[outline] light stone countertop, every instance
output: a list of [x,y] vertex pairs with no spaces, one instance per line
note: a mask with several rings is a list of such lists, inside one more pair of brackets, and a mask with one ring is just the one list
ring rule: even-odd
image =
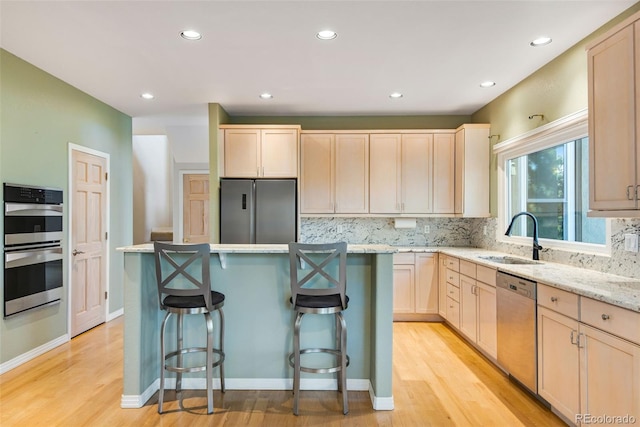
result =
[[427,247],[398,247],[398,252],[439,252],[490,267],[528,279],[574,293],[638,312],[640,312],[640,280],[557,263],[542,261],[538,264],[507,264],[490,261],[482,258],[489,256],[508,256],[514,258],[524,258],[518,256],[475,248]]
[[[288,253],[288,244],[210,244],[211,249],[211,253],[220,253],[229,254],[233,253],[242,254],[255,254],[278,253]],[[347,253],[366,253],[370,254],[377,253],[394,253],[399,252],[397,248],[387,245],[379,245],[355,244],[357,245],[348,244]],[[134,245],[116,248],[116,250],[127,253],[153,253],[153,243],[146,243],[144,244]]]
[[[386,245],[350,245],[348,247],[348,253],[392,253],[421,252],[442,253],[494,268],[498,270],[542,283],[564,290],[638,312],[640,312],[640,280],[546,261],[542,261],[538,264],[505,264],[491,261],[483,258],[489,256],[507,256],[515,258],[523,258],[518,256],[476,248],[436,247],[401,246],[397,247]],[[224,254],[245,254],[288,253],[288,246],[284,244],[211,244],[211,253]],[[133,253],[153,253],[153,244],[148,243],[117,248],[118,251]]]

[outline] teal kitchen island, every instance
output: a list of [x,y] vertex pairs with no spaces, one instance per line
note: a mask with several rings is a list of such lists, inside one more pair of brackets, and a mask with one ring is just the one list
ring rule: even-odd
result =
[[[225,294],[225,384],[227,389],[291,390],[293,372],[288,363],[288,355],[293,349],[292,336],[294,315],[290,302],[288,245],[212,245],[210,261],[212,288]],[[384,245],[349,245],[347,260],[347,293],[350,299],[345,315],[348,333],[348,351],[350,362],[347,372],[349,390],[369,391],[374,410],[393,410],[392,377],[393,311],[393,254],[397,249]],[[164,312],[159,309],[152,243],[119,248],[124,254],[124,372],[121,408],[140,408],[159,388],[159,334]],[[303,319],[303,346],[332,346],[332,316],[309,315]],[[191,315],[185,319],[185,345],[203,343],[206,335],[203,316]],[[302,375],[302,390],[335,390],[336,382],[331,375]],[[184,375],[183,389],[205,389],[204,375]],[[174,343],[170,336],[175,336],[175,322],[170,322],[168,343]],[[213,372],[215,384],[219,387],[218,369]],[[219,322],[214,314],[216,329]]]

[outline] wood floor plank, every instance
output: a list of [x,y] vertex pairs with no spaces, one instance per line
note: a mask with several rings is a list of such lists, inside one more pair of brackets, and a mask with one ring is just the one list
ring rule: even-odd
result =
[[293,397],[291,391],[229,390],[223,394],[216,390],[214,394],[214,414],[206,415],[206,394],[204,390],[188,390],[183,392],[183,410],[173,392],[166,392],[165,403],[166,414],[157,414],[157,394],[141,409],[123,409],[119,407],[122,390],[122,361],[123,319],[119,318],[80,335],[68,343],[0,376],[0,426],[185,426],[348,426],[564,426],[561,420],[515,385],[498,369],[444,324],[413,322],[394,324],[393,374],[395,411],[373,411],[368,392],[349,392],[350,414],[342,415],[340,394],[334,391],[302,391],[300,401],[300,416],[292,415]]

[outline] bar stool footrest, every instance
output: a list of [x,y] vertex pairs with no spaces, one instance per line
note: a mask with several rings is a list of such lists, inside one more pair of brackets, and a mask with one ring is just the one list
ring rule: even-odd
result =
[[[306,367],[301,364],[300,371],[310,373],[333,373],[341,371],[342,369],[341,365],[331,367],[321,368],[314,368]],[[303,354],[318,353],[325,353],[332,354],[337,357],[341,357],[341,351],[334,349],[312,348],[302,349],[300,351],[301,357]],[[295,367],[295,354],[291,353],[289,356],[289,364],[291,367]],[[348,368],[350,361],[349,355],[346,355],[346,365]]]
[[[167,354],[164,358],[165,362],[164,367],[167,371],[178,373],[182,373],[201,372],[206,370],[206,365],[193,366],[189,367],[178,367],[169,365],[167,362],[172,359],[180,355],[203,352],[205,354],[207,350],[206,347],[190,347],[188,348],[184,348],[179,351],[174,351]],[[225,358],[224,352],[218,349],[213,349],[213,353],[218,355],[217,360],[210,366],[213,368],[220,366],[224,362]]]

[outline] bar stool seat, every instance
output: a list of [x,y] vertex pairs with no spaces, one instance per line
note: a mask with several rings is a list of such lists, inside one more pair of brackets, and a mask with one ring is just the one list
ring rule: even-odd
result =
[[[207,413],[213,413],[213,381],[212,372],[215,367],[220,367],[221,392],[225,392],[224,377],[224,316],[222,308],[225,300],[225,294],[211,290],[209,262],[210,256],[210,248],[208,244],[178,245],[154,242],[154,251],[159,300],[161,309],[167,312],[162,323],[160,340],[161,352],[161,370],[158,403],[158,412],[163,413],[165,381],[165,371],[176,372],[176,393],[182,392],[182,374],[206,371],[207,405]],[[205,347],[183,347],[183,324],[184,316],[191,314],[204,314],[207,332]],[[176,351],[166,352],[165,340],[167,323],[173,313],[177,318],[176,334],[177,338]],[[183,356],[192,353],[205,353],[205,364],[196,366],[183,364]],[[220,320],[219,335],[219,348],[214,348],[214,325],[211,312],[217,312]],[[199,262],[200,268],[196,268]],[[194,275],[199,276],[198,280]]]
[[[301,372],[316,373],[337,373],[337,390],[342,393],[343,415],[349,412],[348,405],[346,379],[346,369],[349,364],[349,358],[347,354],[347,328],[342,312],[347,308],[349,299],[346,293],[346,256],[347,244],[343,242],[324,244],[306,244],[291,242],[289,246],[291,296],[290,301],[296,313],[294,324],[294,351],[289,356],[289,363],[294,369],[293,391],[294,395],[293,414],[298,415],[300,391]],[[335,348],[300,348],[300,337],[302,317],[306,314],[333,314],[335,318]],[[334,366],[324,367],[312,367],[304,366],[301,362],[301,356],[312,353],[325,353],[332,354],[336,360]],[[298,272],[298,267],[300,263],[308,264],[313,270],[300,279]],[[337,261],[337,275],[332,267],[335,263]],[[325,258],[319,261],[314,254]]]

